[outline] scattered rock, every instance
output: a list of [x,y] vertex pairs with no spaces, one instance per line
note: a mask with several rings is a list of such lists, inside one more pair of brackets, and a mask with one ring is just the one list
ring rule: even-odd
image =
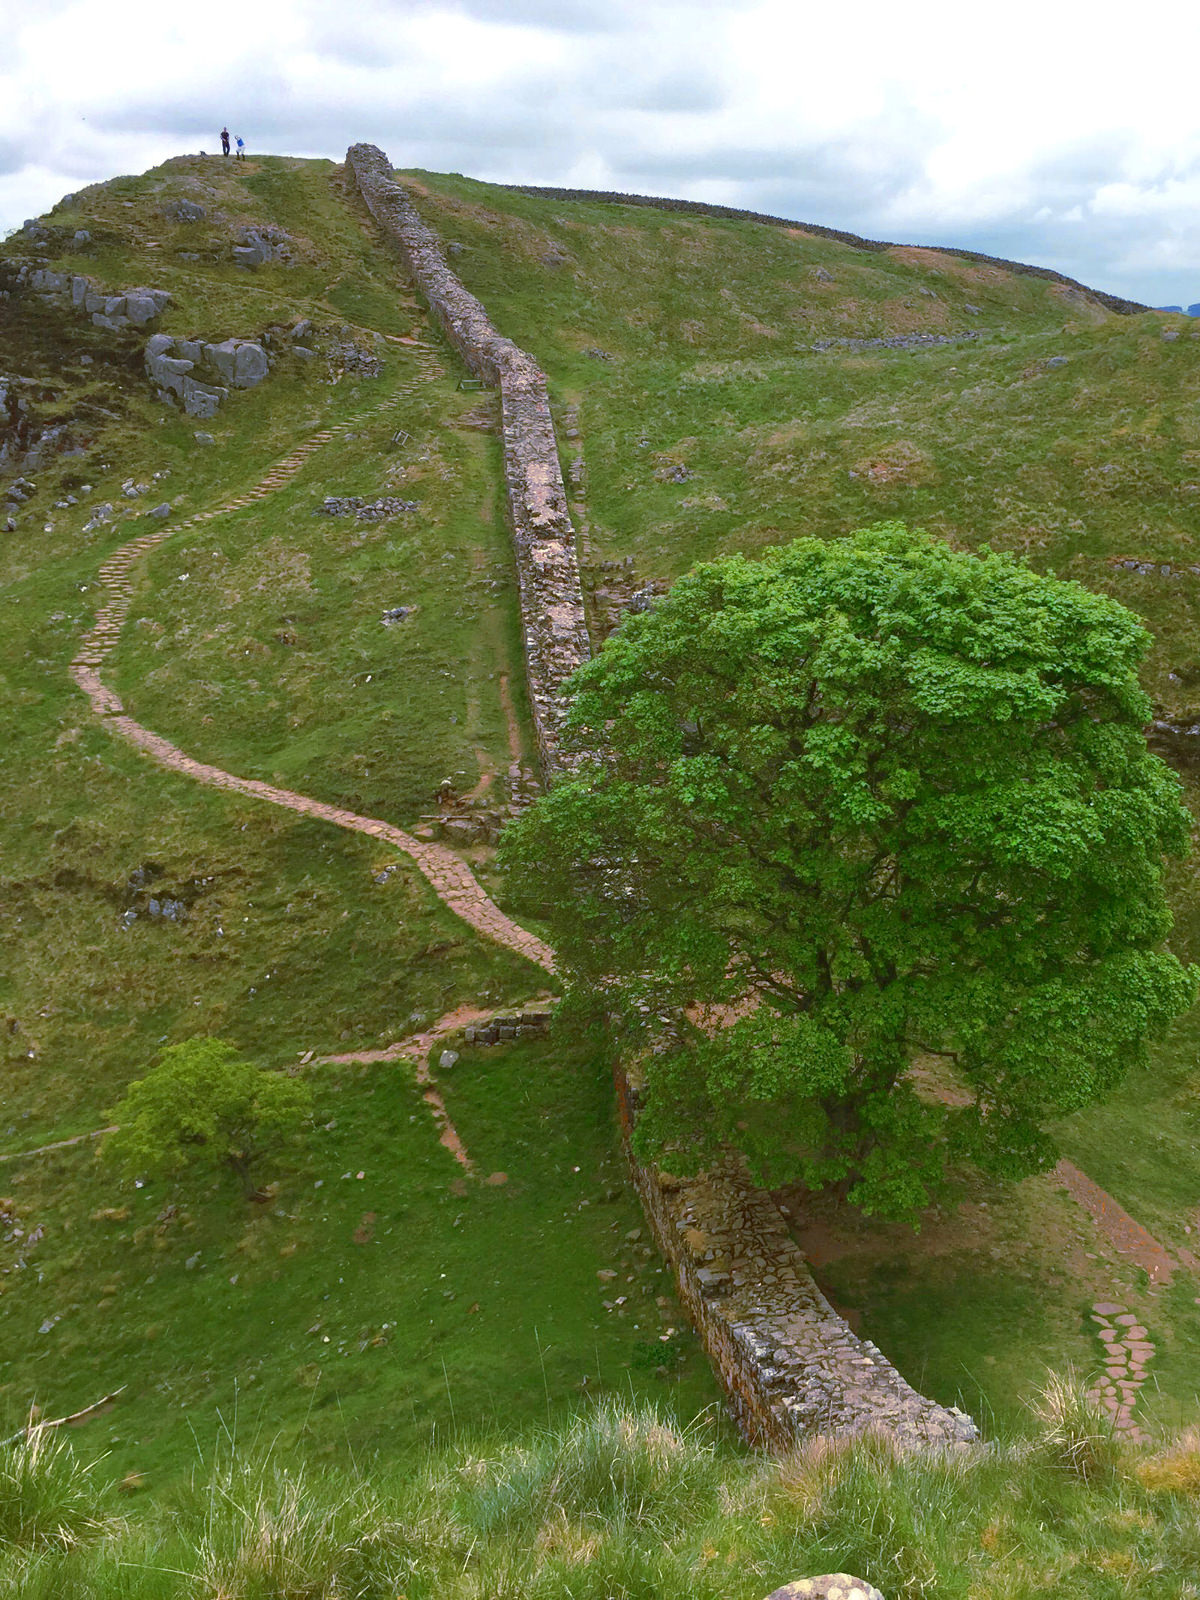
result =
[[417,609],[412,606],[398,606],[387,610],[382,614],[381,621],[384,626],[391,626],[403,621]]
[[383,497],[374,501],[367,501],[361,496],[326,496],[317,513],[329,516],[342,516],[353,515],[361,520],[376,520],[416,510],[419,503],[392,497]]
[[452,1069],[457,1063],[460,1058],[458,1052],[448,1049],[442,1051],[439,1056],[438,1064],[439,1070],[444,1071]]

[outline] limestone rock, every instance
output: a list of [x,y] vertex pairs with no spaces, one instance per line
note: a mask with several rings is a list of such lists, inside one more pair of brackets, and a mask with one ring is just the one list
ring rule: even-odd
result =
[[254,343],[242,343],[236,351],[232,381],[234,387],[248,389],[257,386],[269,375],[269,363],[267,355],[261,345]]
[[182,400],[185,412],[190,416],[206,419],[215,416],[223,400],[227,398],[229,390],[225,388],[205,385],[189,377],[183,379]]
[[810,1578],[795,1580],[773,1591],[765,1600],[884,1600],[882,1593],[865,1581],[847,1574],[831,1574]]

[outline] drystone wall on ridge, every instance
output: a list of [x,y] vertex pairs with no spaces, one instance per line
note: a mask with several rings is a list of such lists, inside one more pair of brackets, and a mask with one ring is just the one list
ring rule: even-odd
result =
[[821,1293],[782,1216],[768,1194],[754,1186],[737,1157],[695,1178],[681,1179],[639,1163],[628,1146],[636,1118],[636,1094],[618,1070],[616,1084],[621,1122],[634,1183],[659,1246],[672,1268],[680,1294],[722,1384],[741,1432],[750,1443],[785,1452],[813,1435],[844,1435],[882,1429],[903,1449],[964,1447],[980,1438],[973,1419],[955,1407],[944,1407],[913,1389],[872,1342],[859,1338]]
[[[831,239],[863,251],[879,253],[910,246],[888,241],[871,240],[844,230],[707,202],[604,191],[510,184],[498,186],[523,194],[560,200],[647,207],[659,210],[747,221],[784,229],[797,228],[815,236]],[[1042,278],[1089,297],[1117,315],[1137,315],[1151,309],[1143,304],[1090,287],[1053,269],[993,256],[963,247],[923,245],[918,248],[987,265],[995,265],[1018,275]]]
[[423,222],[393,174],[385,153],[371,144],[354,144],[347,153],[347,164],[372,215],[399,247],[412,277],[450,341],[473,373],[500,390],[507,493],[514,538],[524,634],[527,678],[543,774],[547,782],[571,763],[561,747],[565,682],[590,653],[573,526],[569,516],[544,374],[532,357],[497,332],[482,305],[449,270],[437,237]]
[[[734,1159],[694,1180],[680,1181],[638,1161],[630,1146],[637,1098],[620,1072],[616,1084],[626,1153],[645,1212],[746,1440],[783,1452],[812,1435],[884,1429],[903,1447],[962,1447],[979,1436],[966,1414],[937,1404],[913,1390],[872,1343],[859,1339],[821,1294],[779,1211]],[[518,570],[530,692],[544,774],[548,783],[570,765],[559,746],[566,678],[590,655],[573,527],[570,523],[544,375],[530,356],[497,332],[484,309],[449,270],[436,237],[417,214],[378,147],[358,143],[346,159],[372,216],[397,243],[418,288],[470,370],[501,391],[506,475]]]

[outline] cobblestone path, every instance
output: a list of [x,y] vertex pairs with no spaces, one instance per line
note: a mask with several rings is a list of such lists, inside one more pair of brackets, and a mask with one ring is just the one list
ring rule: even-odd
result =
[[[367,817],[258,780],[243,778],[195,759],[127,714],[117,694],[103,682],[99,672],[125,621],[134,590],[132,573],[138,562],[176,533],[260,502],[289,483],[315,453],[362,422],[354,418],[315,434],[274,465],[255,487],[216,508],[201,511],[179,523],[139,535],[108,556],[98,574],[106,596],[70,667],[71,676],[112,731],[165,767],[208,786],[251,797],[387,842],[412,860],[444,905],[479,933],[552,973],[556,965],[550,947],[506,916],[489,897],[466,864],[444,845],[419,839],[383,819]],[[424,379],[439,375],[443,370],[430,349],[418,346],[415,354]],[[399,404],[412,389],[394,395],[386,405]]]

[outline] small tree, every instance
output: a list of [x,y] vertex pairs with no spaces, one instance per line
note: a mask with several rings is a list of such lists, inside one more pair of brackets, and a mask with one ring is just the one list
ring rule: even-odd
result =
[[[560,783],[506,831],[502,856],[515,891],[550,923],[570,994],[597,996],[624,1051],[643,1057],[646,1105],[636,1135],[646,1155],[670,1146],[672,1166],[698,1165],[725,1143],[741,1148],[760,1182],[837,1186],[864,1212],[912,1218],[943,1179],[947,1164],[967,1154],[995,1173],[1018,1177],[1054,1159],[1045,1121],[1102,1099],[1146,1053],[1146,1041],[1193,1001],[1197,976],[1160,947],[1171,925],[1163,888],[1164,854],[1186,850],[1189,822],[1174,775],[1144,744],[1149,707],[1136,676],[1150,636],[1121,605],[999,555],[971,556],[893,524],[830,542],[802,540],[752,561],[737,556],[696,568],[649,614],[632,617],[576,678],[572,725],[579,749],[609,751]],[[940,1060],[953,1077],[954,1110],[915,1090],[913,1068]]]
[[255,1171],[262,1159],[298,1135],[311,1113],[312,1093],[305,1082],[259,1068],[240,1057],[234,1046],[215,1038],[196,1038],[167,1048],[146,1078],[132,1082],[121,1101],[109,1115],[119,1126],[104,1139],[102,1155],[129,1177],[151,1174],[172,1176],[227,1168],[235,1174],[247,1199],[256,1193]]

